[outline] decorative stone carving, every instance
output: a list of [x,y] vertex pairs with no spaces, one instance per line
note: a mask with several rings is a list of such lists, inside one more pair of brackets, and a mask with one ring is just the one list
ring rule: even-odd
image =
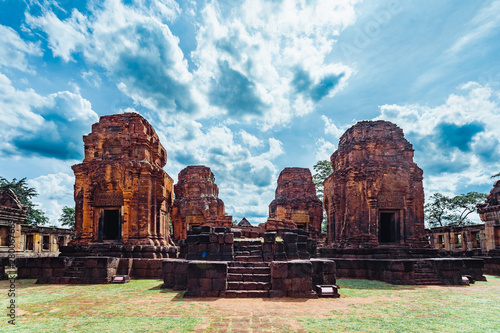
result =
[[167,154],[153,128],[143,117],[136,113],[125,113],[101,117],[99,122],[92,126],[92,132],[83,138],[85,146],[85,157],[83,163],[72,166],[75,176],[75,238],[70,245],[85,245],[90,243],[113,242],[128,245],[147,245],[164,246],[169,245],[170,239],[168,227],[169,215],[172,204],[172,193],[173,179],[162,169],[166,164]]
[[[321,233],[321,224],[323,217],[322,202],[318,199],[310,170],[306,168],[285,168],[279,175],[277,188],[275,194],[275,198],[269,206],[269,217],[271,224],[275,224],[281,219],[285,225],[287,220],[291,221],[299,228],[308,231],[313,238],[319,237]],[[266,230],[275,230],[271,227],[266,227]]]
[[178,240],[187,238],[187,230],[189,230],[194,226],[209,225],[215,227],[232,227],[232,216],[225,216],[225,210],[223,201],[217,197],[219,192],[214,175],[208,167],[202,166],[189,166],[179,172],[178,181],[174,186],[175,198],[172,211],[173,239]]
[[340,139],[338,148],[331,157],[333,173],[324,181],[324,205],[327,213],[328,243],[340,247],[372,247],[380,244],[419,247],[425,244],[423,203],[424,199],[422,170],[413,161],[413,147],[404,137],[403,130],[388,121],[362,121],[347,130]]

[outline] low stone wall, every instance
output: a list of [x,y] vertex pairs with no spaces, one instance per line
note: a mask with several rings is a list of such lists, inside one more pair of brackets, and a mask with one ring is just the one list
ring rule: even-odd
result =
[[447,255],[445,251],[441,251],[436,249],[426,248],[413,248],[405,247],[387,246],[389,247],[367,248],[328,248],[322,247],[317,249],[317,257],[324,258],[344,258],[361,259],[359,258],[368,259],[400,259],[423,258],[435,258],[444,257]]
[[186,293],[183,295],[186,297],[219,297],[227,288],[228,263],[224,262],[210,261],[212,262],[202,261],[189,261],[187,267],[188,274],[187,287]]
[[270,297],[300,297],[311,298],[314,294],[312,290],[312,282],[313,264],[308,260],[293,260],[291,261],[274,261],[270,263],[271,271],[271,278],[272,288],[269,293]]
[[312,266],[312,281],[313,287],[317,285],[336,285],[336,264],[333,260],[321,259],[311,259]]
[[108,257],[129,258],[145,258],[152,259],[173,258],[177,258],[179,253],[179,248],[175,246],[170,246],[166,247],[160,246],[132,245],[106,244],[93,244],[91,245],[85,245],[63,246],[60,247],[60,256],[75,257],[100,256]]
[[482,257],[480,258],[484,260],[484,270],[483,268],[484,274],[486,274],[500,276],[500,257]]
[[18,270],[18,279],[37,279],[41,277],[62,277],[64,274],[67,262],[67,259],[59,257],[45,257],[41,258],[19,258],[15,260],[15,264]]
[[188,277],[188,265],[189,261],[181,259],[171,259],[167,260],[162,260],[162,270],[164,282],[162,288],[166,288],[175,290],[179,290],[183,291],[187,289]]
[[131,258],[120,258],[119,263],[117,269],[117,275],[128,275],[132,278],[137,279],[163,279],[162,267],[162,263],[164,259],[153,259]]
[[[68,276],[68,267],[70,267],[77,258],[67,258],[64,262],[65,268],[60,267],[61,262],[60,261],[56,263],[59,267],[50,268],[50,270],[43,270],[42,275],[38,277],[37,284],[104,284],[110,282],[113,275],[116,275],[119,260],[118,258],[104,257],[86,257],[83,261],[83,267],[80,271],[82,275],[74,276]],[[32,275],[34,267],[29,267]],[[47,260],[41,262],[46,265]]]
[[471,275],[477,280],[484,280],[482,272],[483,261],[478,259],[462,258],[464,259],[452,258],[412,259],[396,259],[392,260],[386,259],[353,259],[335,258],[337,278],[353,278],[384,281],[393,284],[404,284],[413,285],[418,283],[416,272],[416,266],[417,262],[423,262],[427,263],[433,267],[435,273],[440,280],[440,284],[449,285],[458,285],[462,284],[462,275]]
[[[113,275],[128,275],[132,278],[139,279],[163,279],[162,266],[163,259],[128,258],[100,257],[53,257],[31,258],[18,258],[15,262],[18,269],[18,279],[37,279],[42,278],[41,282],[47,283],[49,277],[58,278],[63,277],[66,271],[71,265],[75,259],[83,261],[83,269],[86,271],[90,270],[91,272],[97,268],[104,269],[104,263],[109,264],[110,272],[91,273],[87,277],[95,278],[110,277]],[[1,279],[5,279],[4,268],[8,263],[6,260],[0,260],[0,269]],[[53,280],[49,283],[69,283],[64,280],[60,282]],[[101,282],[90,282],[93,283],[107,283],[100,279]]]

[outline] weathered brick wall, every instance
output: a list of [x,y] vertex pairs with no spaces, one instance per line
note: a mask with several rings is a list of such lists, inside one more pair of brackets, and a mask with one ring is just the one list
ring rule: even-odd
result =
[[271,270],[271,277],[272,289],[270,292],[270,297],[311,297],[312,293],[312,278],[313,266],[310,260],[293,260],[291,261],[274,261],[270,264]]
[[193,232],[201,232],[199,233],[188,235],[185,241],[185,245],[187,248],[187,260],[219,260],[232,261],[234,258],[234,234],[230,232],[231,228],[215,228],[207,226],[200,228],[194,228]]
[[204,261],[188,261],[188,274],[187,289],[184,296],[189,297],[217,297],[227,289],[228,262],[220,262],[214,261],[210,262]]

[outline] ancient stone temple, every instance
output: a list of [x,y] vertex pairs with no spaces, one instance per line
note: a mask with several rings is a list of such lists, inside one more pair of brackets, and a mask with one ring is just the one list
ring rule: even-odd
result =
[[285,220],[293,221],[297,228],[310,232],[311,237],[318,237],[321,233],[321,224],[323,217],[322,202],[318,199],[310,170],[306,168],[295,168],[286,168],[280,173],[274,199],[269,206],[269,222],[276,220]]
[[76,178],[74,190],[75,204],[75,238],[70,245],[84,245],[94,243],[120,243],[124,245],[144,245],[167,246],[170,241],[168,226],[169,222],[169,214],[172,204],[172,187],[173,181],[163,169],[166,164],[167,154],[153,128],[143,117],[136,113],[126,113],[101,117],[99,122],[92,126],[92,132],[83,138],[85,151],[85,157],[83,163],[72,166]]
[[327,213],[328,243],[338,247],[370,247],[383,245],[422,247],[425,243],[423,203],[424,199],[422,170],[413,161],[413,147],[404,137],[403,131],[394,124],[386,121],[362,121],[347,130],[340,139],[338,148],[331,157],[333,172],[324,182],[324,205]]
[[225,216],[225,210],[223,201],[217,197],[219,192],[214,175],[208,167],[202,166],[189,166],[179,172],[178,179],[178,183],[174,186],[175,198],[172,211],[173,237],[175,241],[187,238],[187,231],[195,227],[203,225],[208,225],[216,227],[232,227],[232,216]]
[[488,195],[485,203],[478,205],[477,211],[481,219],[485,224],[485,240],[484,238],[485,249],[490,255],[494,252],[496,256],[500,256],[500,180],[497,180],[492,189]]

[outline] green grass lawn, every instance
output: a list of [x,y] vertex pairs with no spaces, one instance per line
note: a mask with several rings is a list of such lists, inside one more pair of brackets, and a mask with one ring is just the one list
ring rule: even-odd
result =
[[[297,330],[311,332],[500,332],[500,277],[487,276],[489,282],[479,282],[468,287],[433,287],[397,286],[375,281],[339,279],[341,299],[291,300],[254,300],[182,299],[182,293],[160,288],[161,280],[134,280],[127,284],[91,285],[36,285],[34,280],[17,280],[17,326],[7,325],[8,318],[4,315],[0,327],[0,332],[140,332],[251,331],[288,332]],[[0,290],[8,290],[8,281],[0,281]],[[2,308],[6,309],[8,297],[3,293],[4,304]]]

